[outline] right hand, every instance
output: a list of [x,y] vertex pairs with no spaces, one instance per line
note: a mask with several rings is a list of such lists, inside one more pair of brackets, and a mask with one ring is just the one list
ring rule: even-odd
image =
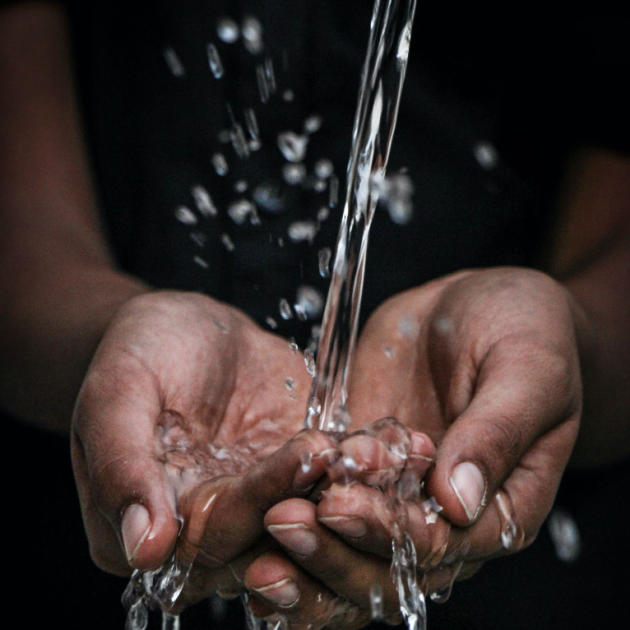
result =
[[[72,458],[92,558],[101,569],[120,575],[129,575],[132,569],[155,570],[169,558],[177,543],[179,556],[196,567],[186,601],[199,598],[211,591],[239,591],[238,575],[244,572],[248,559],[239,571],[238,562],[264,537],[264,513],[285,498],[305,496],[313,484],[325,473],[327,456],[335,446],[322,432],[301,431],[310,383],[301,354],[293,351],[287,341],[262,330],[240,311],[195,293],[158,292],[133,298],[118,311],[95,354],[78,397],[73,419]],[[312,456],[311,468],[304,473],[301,462],[305,452]],[[178,540],[181,519],[185,524]]]

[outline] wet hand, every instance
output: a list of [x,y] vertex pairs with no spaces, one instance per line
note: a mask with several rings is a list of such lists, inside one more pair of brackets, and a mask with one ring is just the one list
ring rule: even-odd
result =
[[[427,475],[426,491],[442,509],[439,516],[427,511],[421,503],[410,504],[408,530],[416,546],[429,593],[447,586],[454,576],[469,576],[488,558],[512,552],[533,541],[548,512],[577,435],[581,405],[581,383],[574,320],[574,305],[565,290],[541,273],[516,269],[500,269],[459,274],[392,298],[377,311],[365,327],[358,348],[350,391],[353,427],[364,426],[378,417],[394,416],[408,427],[425,432],[437,446],[434,465]],[[366,602],[372,583],[380,584],[391,611],[397,602],[387,583],[393,530],[381,492],[368,483],[351,485],[335,484],[309,514],[304,502],[288,501],[274,508],[266,517],[285,525],[303,523],[319,542],[308,561],[284,546],[300,571],[321,588],[329,571],[336,578],[329,590],[357,604]],[[252,576],[261,575],[261,559],[249,569]],[[306,618],[317,608],[304,596],[313,610],[299,613]],[[380,581],[372,568],[380,562]]]
[[[325,471],[326,452],[335,446],[319,432],[301,432],[310,381],[301,355],[292,351],[287,341],[263,331],[237,310],[197,294],[162,292],[134,298],[121,309],[100,344],[81,389],[73,418],[72,445],[73,464],[92,556],[101,569],[128,576],[132,569],[156,569],[170,557],[177,543],[180,558],[195,565],[188,600],[216,588],[231,589],[235,578],[229,565],[251,552],[264,534],[263,517],[268,508],[289,497],[304,496]],[[313,464],[303,473],[301,461],[307,452]]]

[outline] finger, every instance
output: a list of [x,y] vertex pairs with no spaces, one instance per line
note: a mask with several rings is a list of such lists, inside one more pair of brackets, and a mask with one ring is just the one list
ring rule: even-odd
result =
[[398,596],[390,577],[390,561],[359,551],[351,547],[328,529],[318,523],[314,504],[302,499],[290,499],[271,508],[265,517],[265,526],[270,534],[278,541],[288,555],[304,570],[327,586],[334,593],[366,610],[370,609],[370,588],[376,585],[382,589],[385,615],[398,611]]
[[508,338],[494,345],[481,365],[474,395],[469,405],[448,429],[437,451],[436,466],[428,475],[427,490],[444,509],[444,515],[457,525],[467,526],[478,518],[489,499],[509,476],[536,440],[561,423],[566,422],[571,426],[558,442],[554,451],[557,458],[546,476],[553,493],[559,481],[558,471],[562,470],[568,460],[577,431],[580,406],[572,394],[574,390],[570,367],[564,359],[550,349]]
[[275,504],[293,496],[306,496],[338,455],[335,443],[331,438],[318,431],[311,430],[301,432],[266,459],[253,466],[242,476],[210,480],[194,488],[180,503],[180,509],[185,523],[178,550],[190,563],[195,559],[210,569],[222,567],[241,554],[264,534],[263,516]]
[[110,524],[117,536],[128,563],[136,569],[154,569],[163,564],[172,552],[180,525],[176,515],[174,491],[157,456],[154,427],[161,410],[154,379],[132,356],[117,357],[115,369],[93,367],[88,374],[79,395],[73,421],[74,438],[85,456],[76,459],[76,464],[86,463],[84,468],[75,469],[84,495],[95,508],[92,512],[92,521],[97,528],[95,513],[100,513]]
[[128,577],[132,572],[115,531],[110,523],[99,511],[92,497],[90,488],[88,471],[84,453],[80,443],[74,434],[71,437],[71,447],[72,461],[77,489],[79,496],[84,525],[88,539],[91,558],[98,567],[107,572],[120,576]]
[[[392,559],[392,541],[396,535],[396,527],[400,525],[400,517],[388,496],[378,490],[361,485],[347,486],[334,484],[316,508],[317,520],[323,525],[332,530],[354,549],[377,555],[385,559]],[[406,531],[415,545],[418,558],[418,566],[425,568],[434,566],[442,560],[449,542],[450,523],[439,517],[433,508],[431,501],[417,503],[407,502],[405,518]]]
[[355,605],[341,599],[320,582],[301,569],[281,552],[270,552],[260,557],[248,567],[245,578],[245,585],[252,595],[250,602],[250,609],[256,616],[265,617],[275,613],[282,614],[287,620],[290,627],[305,628],[337,627],[360,628],[370,621],[366,610],[362,611]]

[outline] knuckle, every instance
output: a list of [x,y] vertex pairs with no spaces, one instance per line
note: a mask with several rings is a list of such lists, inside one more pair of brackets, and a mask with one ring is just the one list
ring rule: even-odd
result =
[[487,419],[479,444],[484,444],[484,452],[491,454],[493,461],[489,462],[491,470],[498,474],[497,483],[501,482],[511,471],[517,463],[523,452],[524,444],[523,429],[518,421],[512,417],[505,415]]

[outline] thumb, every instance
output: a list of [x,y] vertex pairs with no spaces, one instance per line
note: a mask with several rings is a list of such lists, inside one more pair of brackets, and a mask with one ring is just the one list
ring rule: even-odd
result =
[[78,399],[73,422],[73,464],[87,532],[94,560],[101,568],[118,573],[125,564],[137,569],[153,569],[163,564],[174,548],[180,525],[176,515],[176,499],[173,487],[156,455],[155,425],[161,409],[154,378],[130,358],[117,363],[115,373],[93,367],[87,376]]
[[[487,503],[524,459],[546,483],[551,500],[571,452],[577,433],[580,406],[579,377],[576,385],[571,364],[551,349],[507,339],[492,347],[480,367],[477,380],[471,387],[473,395],[469,404],[449,427],[437,449],[436,463],[427,480],[427,490],[444,509],[443,515],[456,525],[467,526],[479,519]],[[564,423],[568,425],[558,432],[551,430]],[[539,440],[546,433],[551,439]],[[543,506],[537,506],[532,511],[543,510]],[[534,502],[537,497],[526,497]]]

